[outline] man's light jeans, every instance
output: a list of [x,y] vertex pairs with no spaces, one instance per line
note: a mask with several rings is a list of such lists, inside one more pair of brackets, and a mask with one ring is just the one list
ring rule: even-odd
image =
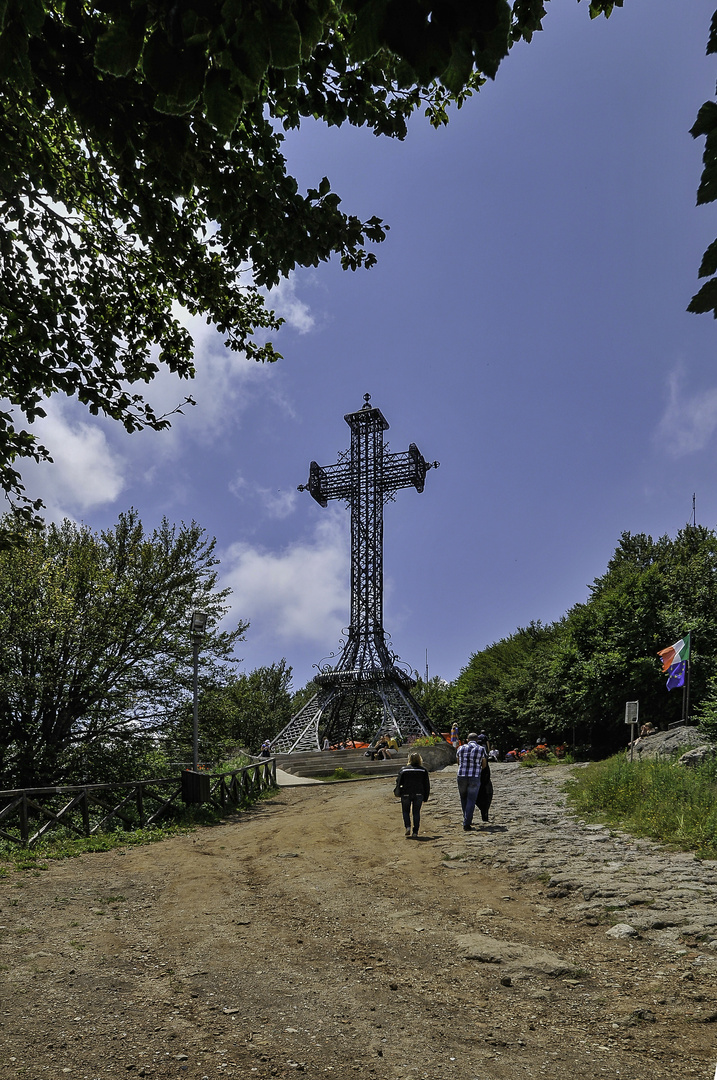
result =
[[464,828],[471,826],[473,818],[476,802],[480,788],[481,780],[480,776],[473,777],[460,775],[456,777],[460,797],[464,820],[463,821]]

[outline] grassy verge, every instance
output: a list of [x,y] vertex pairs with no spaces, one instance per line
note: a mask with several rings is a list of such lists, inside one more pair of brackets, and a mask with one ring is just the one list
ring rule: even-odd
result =
[[30,871],[36,874],[48,869],[48,860],[72,858],[88,853],[106,851],[153,843],[203,827],[212,826],[224,821],[228,815],[247,809],[255,802],[274,798],[279,792],[279,788],[260,793],[259,798],[237,805],[228,805],[223,809],[207,804],[203,806],[187,807],[170,821],[147,828],[127,831],[119,827],[110,831],[98,833],[88,837],[79,837],[67,830],[57,830],[28,850],[6,841],[0,841],[0,878],[6,877],[12,871]]
[[572,764],[576,761],[572,754],[568,753],[560,758],[551,753],[539,757],[530,751],[519,763],[522,768],[533,768],[541,766],[551,766]]
[[356,774],[339,766],[334,771],[332,774],[324,778],[324,782],[331,782],[343,780],[356,779],[360,777]]
[[586,816],[623,828],[634,835],[649,837],[682,850],[693,851],[700,858],[717,859],[717,761],[709,761],[695,768],[676,767],[672,762],[652,760],[630,762],[621,754],[602,762],[594,763],[583,769],[571,780],[566,790],[568,799],[574,810]]

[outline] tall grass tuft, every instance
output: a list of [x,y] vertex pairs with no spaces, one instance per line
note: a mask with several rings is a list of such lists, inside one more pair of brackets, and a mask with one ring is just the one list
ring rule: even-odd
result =
[[567,789],[568,798],[576,811],[622,828],[635,835],[650,837],[671,846],[694,852],[699,858],[717,859],[717,761],[711,760],[693,768],[676,767],[673,763],[659,760],[628,761],[621,754],[608,760],[591,764],[574,777]]

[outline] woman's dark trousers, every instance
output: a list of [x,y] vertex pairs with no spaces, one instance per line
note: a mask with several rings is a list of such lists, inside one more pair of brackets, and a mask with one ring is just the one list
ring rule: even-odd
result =
[[411,807],[413,811],[413,825],[412,830],[414,835],[418,833],[420,824],[420,815],[423,798],[423,794],[416,794],[412,795],[401,795],[401,801],[404,825],[406,829],[411,828]]

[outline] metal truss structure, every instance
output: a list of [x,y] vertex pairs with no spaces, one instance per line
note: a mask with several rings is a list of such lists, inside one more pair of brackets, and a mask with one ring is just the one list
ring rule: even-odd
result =
[[319,749],[319,728],[331,743],[353,740],[355,732],[369,728],[376,732],[391,731],[403,736],[437,734],[428,716],[411,694],[414,679],[397,664],[397,657],[388,647],[383,626],[383,509],[399,488],[412,487],[422,493],[428,469],[439,467],[439,462],[427,463],[414,443],[402,453],[390,453],[383,437],[389,426],[380,410],[370,405],[370,395],[366,394],[363,408],[344,417],[351,430],[351,449],[339,455],[337,464],[323,467],[311,461],[308,483],[297,488],[308,492],[324,508],[332,498],[346,501],[351,513],[351,610],[348,636],[336,665],[321,664],[315,680],[320,689],[272,742],[273,752],[293,752]]

